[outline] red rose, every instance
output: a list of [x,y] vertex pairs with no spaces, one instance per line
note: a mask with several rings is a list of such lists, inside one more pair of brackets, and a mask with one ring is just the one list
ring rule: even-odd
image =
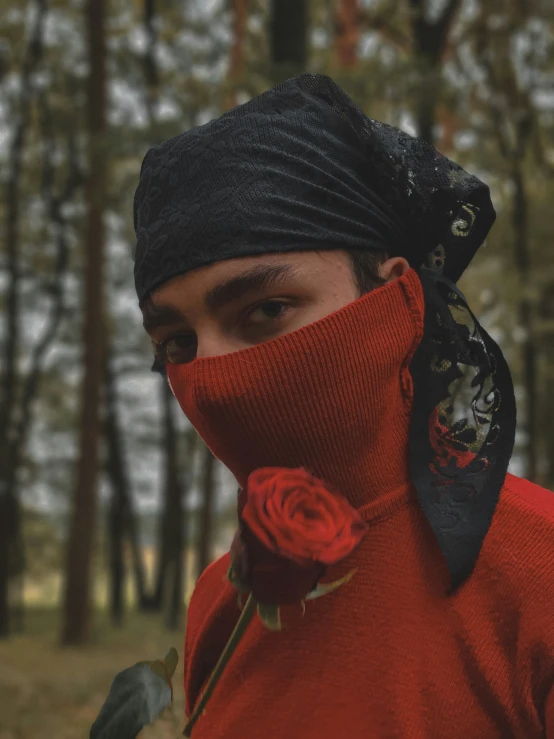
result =
[[251,590],[258,602],[269,604],[285,604],[299,601],[311,591],[325,572],[327,565],[336,564],[356,548],[367,530],[367,526],[343,496],[330,492],[322,481],[315,478],[303,469],[275,468],[260,468],[249,476],[246,489],[246,501],[242,514],[241,525],[231,548],[234,572],[241,583]]
[[260,468],[248,477],[246,491],[240,491],[239,504],[245,501],[238,530],[231,546],[231,564],[227,577],[240,593],[251,591],[238,622],[217,663],[202,695],[183,732],[184,736],[190,736],[193,727],[204,711],[209,698],[256,611],[266,626],[272,630],[281,630],[280,606],[288,603],[301,602],[309,594],[312,599],[333,591],[349,580],[355,571],[332,583],[320,584],[319,580],[325,572],[326,566],[340,561],[355,549],[368,528],[344,497],[329,491],[323,482],[315,478],[303,469],[275,468]]
[[254,535],[268,549],[303,566],[317,562],[328,565],[335,564],[352,552],[360,542],[368,526],[363,522],[344,496],[330,491],[322,481],[314,477],[302,468],[297,469],[281,468],[261,468],[252,472],[247,481],[247,499],[242,514],[242,519]]

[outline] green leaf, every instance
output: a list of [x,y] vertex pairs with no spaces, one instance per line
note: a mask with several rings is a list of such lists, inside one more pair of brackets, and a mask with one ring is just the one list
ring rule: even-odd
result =
[[250,588],[249,588],[243,584],[234,569],[233,565],[231,565],[228,570],[227,575],[222,579],[228,580],[239,593],[245,593],[250,592]]
[[171,678],[175,671],[179,659],[176,650],[171,648],[164,659],[151,662],[143,661],[119,673],[113,681],[107,698],[90,730],[89,739],[134,739],[145,726],[152,723],[170,704],[172,700]]
[[305,596],[304,600],[313,600],[335,590],[350,580],[356,571],[356,568],[340,579],[330,583],[318,583],[317,587]]
[[258,614],[264,625],[271,631],[281,631],[283,627],[280,618],[280,610],[278,605],[271,605],[258,603]]
[[169,680],[173,677],[179,660],[177,650],[172,646],[164,658],[164,662],[166,666]]

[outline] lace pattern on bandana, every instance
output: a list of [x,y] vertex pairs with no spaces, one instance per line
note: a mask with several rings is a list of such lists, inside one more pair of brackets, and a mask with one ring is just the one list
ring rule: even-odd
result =
[[421,507],[433,529],[451,574],[451,594],[468,578],[474,568],[492,519],[501,491],[514,445],[516,413],[513,385],[509,369],[500,349],[476,319],[456,285],[438,271],[423,267],[419,271],[425,298],[425,320],[424,337],[412,361],[411,369],[414,385],[414,401],[411,425],[410,452],[411,473]]

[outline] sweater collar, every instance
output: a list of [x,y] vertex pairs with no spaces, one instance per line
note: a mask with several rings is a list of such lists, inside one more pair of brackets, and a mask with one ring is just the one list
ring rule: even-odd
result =
[[251,472],[260,467],[303,467],[343,494],[367,521],[386,510],[410,488],[409,453],[409,431],[412,402],[412,385],[409,364],[423,334],[424,299],[421,284],[415,270],[409,270],[404,276],[365,295],[328,316],[288,334],[247,349],[220,356],[197,359],[188,364],[166,366],[171,389],[188,418],[215,456],[228,467],[243,489]]

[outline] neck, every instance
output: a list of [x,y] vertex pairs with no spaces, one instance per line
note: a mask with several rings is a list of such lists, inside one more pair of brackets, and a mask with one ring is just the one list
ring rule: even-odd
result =
[[408,366],[423,333],[423,294],[418,275],[411,269],[407,274],[314,323],[276,339],[239,352],[198,360],[186,365],[168,365],[168,381],[187,416],[211,450],[233,473],[243,489],[251,472],[261,466],[303,467],[346,496],[355,509],[380,507],[389,496],[410,484],[408,442],[413,388]]

